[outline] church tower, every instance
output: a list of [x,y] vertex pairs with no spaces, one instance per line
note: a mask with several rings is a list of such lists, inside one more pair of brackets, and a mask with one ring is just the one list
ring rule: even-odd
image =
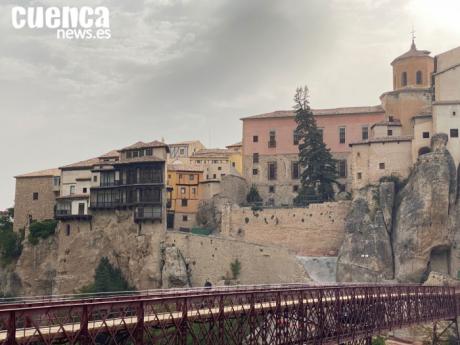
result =
[[397,90],[405,88],[429,88],[431,85],[431,78],[434,68],[434,58],[430,56],[430,52],[426,50],[417,50],[413,37],[410,50],[394,59],[391,64],[393,68],[393,90]]
[[393,70],[393,90],[382,94],[380,98],[387,116],[392,116],[401,122],[403,135],[414,135],[413,130],[413,118],[418,115],[431,112],[431,103],[432,95],[431,80],[434,67],[434,58],[430,56],[430,52],[426,50],[418,50],[415,43],[415,38],[413,35],[411,47],[408,51],[394,59],[391,63]]

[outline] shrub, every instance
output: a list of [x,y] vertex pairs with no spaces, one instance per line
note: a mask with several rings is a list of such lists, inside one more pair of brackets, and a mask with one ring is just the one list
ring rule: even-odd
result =
[[230,265],[231,270],[233,279],[235,279],[235,280],[239,277],[241,270],[241,262],[237,259],[235,259]]
[[36,221],[32,222],[29,228],[29,233],[28,240],[33,245],[37,245],[40,239],[45,239],[55,234],[55,232],[58,222],[55,220],[44,220],[42,221]]
[[121,291],[132,291],[135,289],[130,286],[119,268],[115,268],[106,257],[102,257],[95,271],[94,282],[91,284],[82,288],[80,292],[85,293],[113,292]]
[[380,336],[377,336],[372,338],[372,345],[385,345],[385,340],[384,338]]
[[246,197],[247,202],[251,204],[259,203],[263,201],[258,191],[257,187],[253,184],[250,189]]
[[0,257],[3,265],[5,265],[16,259],[21,255],[22,249],[22,244],[23,236],[19,233],[15,232],[10,228],[6,229],[0,229]]

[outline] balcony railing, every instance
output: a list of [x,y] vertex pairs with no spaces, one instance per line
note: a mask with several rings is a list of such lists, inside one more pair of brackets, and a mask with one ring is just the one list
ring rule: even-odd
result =
[[136,221],[149,220],[161,220],[162,218],[162,208],[160,207],[136,207],[134,214],[134,217]]

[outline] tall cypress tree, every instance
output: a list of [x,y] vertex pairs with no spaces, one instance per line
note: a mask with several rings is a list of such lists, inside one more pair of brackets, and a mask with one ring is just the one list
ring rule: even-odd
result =
[[318,128],[312,111],[309,105],[308,87],[297,88],[294,99],[295,103],[294,107],[296,114],[295,118],[297,125],[295,132],[299,143],[299,163],[302,168],[302,172],[300,178],[301,185],[298,194],[294,200],[295,205],[306,205],[314,200],[322,202],[333,199],[334,195],[333,185],[336,184],[337,175],[336,160],[334,160],[329,150],[324,143],[321,132]]

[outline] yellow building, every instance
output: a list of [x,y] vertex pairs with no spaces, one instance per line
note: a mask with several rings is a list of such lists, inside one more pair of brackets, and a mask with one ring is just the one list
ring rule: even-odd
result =
[[229,145],[225,147],[230,151],[230,155],[229,159],[231,167],[233,167],[241,176],[243,171],[242,162],[242,142],[239,142],[232,145]]
[[168,198],[168,212],[167,225],[168,229],[173,229],[177,230],[188,231],[196,225],[196,215],[202,192],[201,191],[200,183],[203,179],[203,169],[198,167],[180,164],[169,164],[167,174]]

